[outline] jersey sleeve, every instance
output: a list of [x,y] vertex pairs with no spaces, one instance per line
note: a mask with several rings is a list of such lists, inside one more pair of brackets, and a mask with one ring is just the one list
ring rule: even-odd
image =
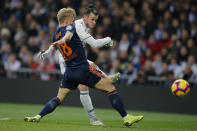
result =
[[83,41],[90,37],[92,36],[88,33],[88,32],[86,28],[83,24],[79,23],[76,23],[76,30],[77,34],[82,42],[85,42]]
[[74,25],[70,25],[66,27],[66,31],[69,31],[74,34],[76,31],[76,29]]
[[51,41],[52,41],[52,43],[56,41],[56,38],[55,35],[56,37],[55,33],[53,33]]

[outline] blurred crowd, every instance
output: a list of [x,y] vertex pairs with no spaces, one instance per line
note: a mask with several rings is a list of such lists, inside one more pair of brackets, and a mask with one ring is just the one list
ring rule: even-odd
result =
[[[119,82],[126,84],[138,83],[145,84],[152,80],[163,80],[167,86],[176,79],[181,78],[189,80],[197,81],[197,54],[197,27],[197,0],[47,0],[43,1],[35,0],[5,0],[0,2],[1,9],[0,10],[0,76],[12,78],[18,77],[11,72],[25,68],[29,68],[34,70],[51,71],[59,70],[58,59],[58,52],[55,52],[49,56],[45,61],[41,63],[36,56],[39,51],[48,48],[52,35],[55,31],[58,25],[56,17],[57,11],[64,7],[71,7],[75,9],[79,18],[82,17],[84,9],[92,2],[99,13],[99,18],[96,27],[89,32],[97,39],[109,36],[114,40],[114,46],[97,49],[87,46],[86,51],[88,58],[96,63],[102,70],[108,74],[113,74],[117,72],[121,72],[121,78]],[[39,75],[35,75],[36,78],[39,77],[44,80],[50,80],[55,78],[46,74]]]

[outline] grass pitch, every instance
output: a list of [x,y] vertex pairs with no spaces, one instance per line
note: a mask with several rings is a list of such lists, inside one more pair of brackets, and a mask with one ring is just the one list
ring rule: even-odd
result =
[[97,117],[101,119],[104,122],[105,126],[101,127],[97,127],[89,125],[89,120],[83,108],[69,107],[64,107],[60,106],[52,113],[45,117],[38,123],[28,123],[23,120],[25,116],[33,116],[39,112],[44,105],[36,105],[14,104],[10,104],[0,103],[0,131],[130,131],[187,131],[197,131],[197,115],[186,115],[174,114],[160,113],[142,112],[128,111],[136,115],[140,114],[144,115],[144,119],[140,122],[133,125],[129,128],[123,126],[123,122],[119,115],[116,111],[112,110],[98,109],[95,110]]

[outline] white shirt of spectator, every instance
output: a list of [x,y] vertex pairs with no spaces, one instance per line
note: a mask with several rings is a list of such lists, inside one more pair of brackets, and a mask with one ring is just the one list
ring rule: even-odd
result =
[[21,65],[20,61],[16,60],[12,63],[11,63],[8,61],[4,63],[4,68],[9,71],[17,71],[21,66]]

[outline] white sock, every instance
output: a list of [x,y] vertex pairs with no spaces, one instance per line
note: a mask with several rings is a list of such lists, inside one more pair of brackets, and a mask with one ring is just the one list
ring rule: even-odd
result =
[[96,116],[94,112],[94,110],[91,99],[89,95],[89,91],[80,91],[80,99],[84,109],[87,113],[89,117],[90,121],[92,121],[95,117],[96,119]]
[[39,115],[35,115],[38,116],[40,118],[42,117],[38,114]]
[[122,118],[124,119],[126,118],[129,117],[128,113],[125,117]]

